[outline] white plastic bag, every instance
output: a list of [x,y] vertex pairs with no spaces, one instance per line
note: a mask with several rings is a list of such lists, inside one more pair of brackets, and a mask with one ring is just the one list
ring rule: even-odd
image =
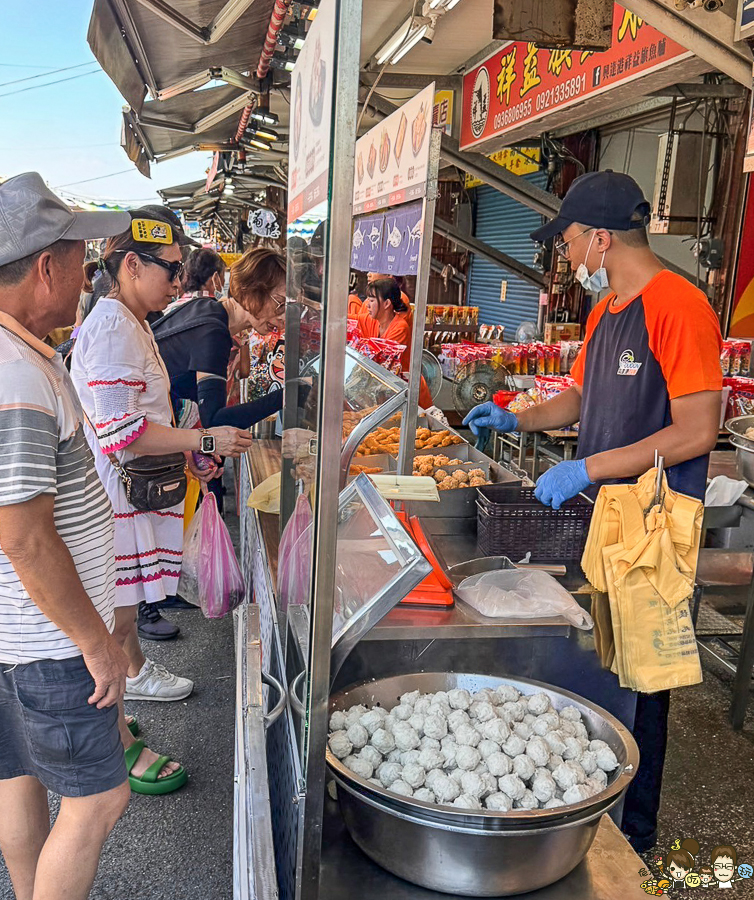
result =
[[485,617],[496,618],[538,618],[562,616],[576,627],[585,630],[593,628],[593,621],[588,613],[580,607],[573,597],[552,576],[539,570],[511,569],[502,569],[470,576],[463,581],[456,590],[461,598]]

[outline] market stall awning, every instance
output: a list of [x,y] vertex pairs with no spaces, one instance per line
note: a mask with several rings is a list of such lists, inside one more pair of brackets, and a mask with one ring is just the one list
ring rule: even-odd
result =
[[176,93],[189,91],[211,80],[210,69],[221,67],[241,77],[255,68],[261,52],[274,0],[171,0],[170,4],[160,0],[95,0],[88,33],[88,42],[96,58],[133,110],[140,114],[148,91],[154,99],[166,99]]

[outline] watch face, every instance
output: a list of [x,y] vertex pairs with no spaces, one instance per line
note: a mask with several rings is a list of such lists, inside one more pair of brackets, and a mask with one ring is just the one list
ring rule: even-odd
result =
[[215,449],[215,440],[214,436],[208,435],[203,435],[201,439],[201,451],[204,453],[213,453]]

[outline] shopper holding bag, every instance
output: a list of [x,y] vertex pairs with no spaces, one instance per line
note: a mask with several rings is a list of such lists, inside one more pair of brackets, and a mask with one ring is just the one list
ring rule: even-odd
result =
[[[81,327],[73,353],[71,373],[87,417],[86,435],[115,515],[115,635],[130,658],[125,699],[180,700],[192,693],[193,682],[176,676],[145,658],[139,646],[136,625],[136,606],[155,603],[175,593],[181,569],[185,483],[184,460],[197,478],[206,482],[218,469],[200,470],[191,458],[192,451],[213,455],[238,456],[252,443],[250,434],[228,426],[203,431],[173,428],[168,376],[147,320],[149,314],[163,310],[180,290],[181,248],[168,218],[131,210],[132,229],[108,241],[100,263],[113,284],[109,295],[101,299]],[[181,786],[187,778],[183,768],[154,754],[130,734],[121,713],[120,722],[132,790],[144,793],[163,793]]]

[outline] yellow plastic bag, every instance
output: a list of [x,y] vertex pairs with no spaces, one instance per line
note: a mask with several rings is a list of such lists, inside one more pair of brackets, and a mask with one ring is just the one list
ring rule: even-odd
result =
[[279,472],[270,476],[254,488],[247,500],[247,507],[254,508],[261,512],[273,514],[280,514],[281,473]]
[[200,483],[191,473],[187,471],[187,490],[185,499],[184,512],[183,533],[185,535],[189,528],[196,511],[198,499],[201,487]]

